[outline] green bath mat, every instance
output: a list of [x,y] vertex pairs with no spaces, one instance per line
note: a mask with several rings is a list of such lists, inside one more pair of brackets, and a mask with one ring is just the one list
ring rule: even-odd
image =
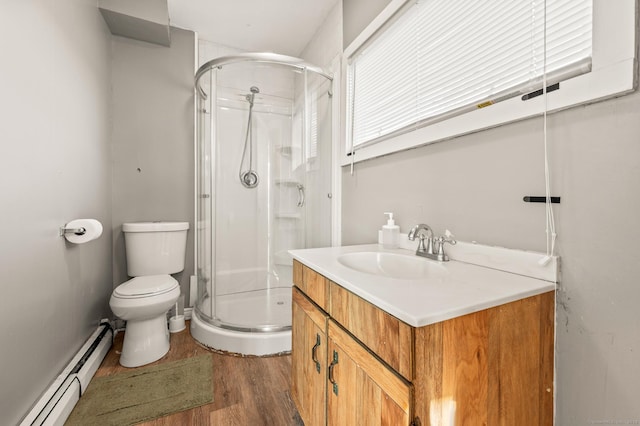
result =
[[212,359],[208,354],[149,367],[144,367],[110,376],[94,378],[72,412],[65,425],[131,425],[213,402]]

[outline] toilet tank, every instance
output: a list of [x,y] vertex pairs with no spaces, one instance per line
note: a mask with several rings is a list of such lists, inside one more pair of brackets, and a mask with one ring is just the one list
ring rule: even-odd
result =
[[189,227],[189,222],[136,222],[134,223],[124,223],[122,227],[124,233],[128,275],[132,277],[177,273],[184,269],[187,234]]

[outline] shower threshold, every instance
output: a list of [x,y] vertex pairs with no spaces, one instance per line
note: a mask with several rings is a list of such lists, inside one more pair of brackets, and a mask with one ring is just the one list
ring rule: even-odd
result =
[[217,319],[210,319],[195,310],[191,324],[191,332],[193,337],[202,344],[212,349],[246,355],[255,355],[259,356],[272,355],[291,352],[291,288],[275,288],[273,289],[217,296],[217,317],[224,321]]

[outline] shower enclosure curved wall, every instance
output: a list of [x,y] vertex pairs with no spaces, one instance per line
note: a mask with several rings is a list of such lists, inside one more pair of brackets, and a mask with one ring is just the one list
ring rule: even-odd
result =
[[295,58],[281,55],[262,53],[221,57],[205,63],[196,73],[196,90],[198,102],[197,129],[197,282],[198,292],[191,324],[192,335],[201,343],[218,350],[254,355],[265,355],[289,351],[291,347],[291,306],[292,260],[287,251],[291,249],[331,245],[331,83],[331,78],[320,69]]

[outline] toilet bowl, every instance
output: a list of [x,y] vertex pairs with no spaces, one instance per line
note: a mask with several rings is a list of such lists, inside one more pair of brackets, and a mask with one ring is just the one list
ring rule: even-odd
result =
[[161,358],[170,350],[170,339],[166,313],[174,306],[180,295],[180,285],[170,274],[183,271],[186,246],[186,236],[189,226],[188,222],[140,222],[123,224],[128,275],[133,278],[119,285],[113,292],[109,304],[114,315],[126,321],[123,346],[120,358],[120,364],[126,367],[136,367],[153,362]]
[[127,321],[122,351],[120,358],[120,364],[126,367],[135,367],[150,363],[163,357],[168,351],[170,347],[166,315],[168,311],[176,302],[180,294],[180,288],[178,282],[169,275],[153,275],[133,278],[117,287],[112,294],[110,301],[110,306],[115,316]]

